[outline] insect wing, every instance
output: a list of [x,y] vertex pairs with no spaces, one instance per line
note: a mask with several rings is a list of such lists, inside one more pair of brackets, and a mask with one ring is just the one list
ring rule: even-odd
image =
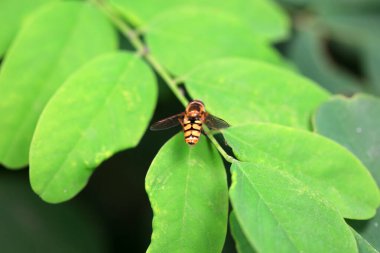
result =
[[151,125],[150,130],[151,130],[155,131],[168,129],[176,126],[180,125],[183,119],[184,114],[177,114],[161,120],[156,122],[155,123]]
[[213,115],[208,113],[205,119],[205,123],[209,128],[214,130],[219,129],[228,128],[230,125],[225,121],[224,120],[217,117]]

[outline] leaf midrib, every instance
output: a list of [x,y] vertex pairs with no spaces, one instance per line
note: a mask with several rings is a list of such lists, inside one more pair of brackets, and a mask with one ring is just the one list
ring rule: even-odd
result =
[[[64,166],[69,158],[70,158],[72,153],[75,149],[82,139],[82,137],[81,137],[76,140],[76,141],[71,149],[61,162],[59,167],[58,168],[51,177],[51,180],[46,182],[44,186],[41,189],[40,195],[42,196],[45,192],[48,187],[50,186]],[[119,86],[120,80],[129,72],[122,73],[122,71],[126,69],[130,70],[130,65],[131,65],[136,62],[134,60],[132,61],[125,61],[125,66],[119,69],[121,69],[121,73],[111,90],[107,95],[103,101],[104,102],[100,104],[98,108],[102,108],[105,105],[109,98]],[[93,123],[97,117],[98,116],[95,116],[90,119],[86,125],[86,129],[93,124]],[[95,110],[98,114],[99,110],[99,109]]]
[[[266,154],[273,159],[283,164],[286,164],[288,168],[289,167],[297,167],[291,163],[289,163],[286,161],[278,158],[264,150],[251,145],[251,143],[246,141],[245,140],[240,138],[235,135],[231,134],[228,134],[237,140],[249,146],[257,149]],[[347,199],[349,199],[357,203],[363,203],[362,199],[355,195],[351,195],[344,193],[342,196],[341,190],[336,188],[335,186],[327,186],[330,188],[337,189],[337,191],[345,203]],[[306,178],[310,178],[313,182],[317,182],[317,184],[323,186],[321,180],[315,177],[309,175],[305,173],[301,170],[299,170],[300,172],[299,174]],[[371,204],[366,203],[367,208],[372,209],[374,208],[370,205]],[[352,212],[352,208],[349,208],[350,212]],[[253,162],[251,161],[242,161],[245,162]],[[319,188],[318,191],[322,191]],[[296,176],[297,180],[299,180]],[[338,208],[339,210],[342,208]],[[345,209],[347,210],[346,206]],[[288,170],[283,170],[286,171]]]
[[[245,171],[239,166],[238,167],[239,169],[252,187],[258,195],[268,210],[272,215],[272,216],[278,225],[284,233],[288,239],[291,245],[299,252],[303,252],[304,251],[300,250],[294,242],[294,238],[293,240],[289,234],[288,234],[286,229],[284,229],[284,228],[277,217],[274,213],[275,213],[265,201],[265,200],[262,195],[257,189],[254,184],[247,175]],[[244,227],[243,225],[242,228]]]
[[[186,241],[186,237],[184,241],[183,237],[184,239],[184,233],[186,218],[186,208],[187,204],[188,186],[190,175],[189,177],[190,173],[191,170],[189,165],[187,162],[187,173],[185,182],[184,197],[184,202],[182,212],[183,213],[182,218],[182,223],[180,231],[180,241],[182,245],[182,248],[184,248],[183,242]],[[189,162],[190,158],[191,150],[189,150],[188,155],[188,159],[187,159]]]

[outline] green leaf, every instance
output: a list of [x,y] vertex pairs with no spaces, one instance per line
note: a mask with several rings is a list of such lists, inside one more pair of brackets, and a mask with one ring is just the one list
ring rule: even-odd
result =
[[378,251],[374,248],[359,234],[354,230],[352,228],[352,231],[355,237],[357,244],[358,248],[358,252],[361,253],[378,253]]
[[338,209],[342,216],[346,218],[361,219],[367,219],[375,215],[376,209],[380,204],[380,194],[375,182],[361,162],[343,147],[328,139],[316,134],[301,130],[270,124],[264,124],[260,123],[237,127],[232,127],[224,131],[225,137],[229,145],[233,148],[234,152],[240,160],[255,163],[259,166],[285,171],[304,183],[314,191],[323,196]]
[[366,71],[368,76],[370,80],[370,85],[369,90],[373,93],[379,95],[380,95],[380,72],[378,71],[378,67],[380,64],[380,52],[378,46],[378,41],[380,40],[374,40],[367,44],[364,50],[364,64],[363,62],[364,67],[364,71]]
[[328,98],[328,94],[311,81],[291,72],[263,63],[255,61],[242,59],[220,59],[200,66],[185,77],[185,81],[186,87],[192,97],[203,100],[206,104],[206,108],[212,113],[222,118],[232,125],[239,125],[252,122],[269,122],[307,129],[310,125],[310,118],[316,107]]
[[370,220],[366,221],[350,220],[349,223],[356,231],[378,251],[380,251],[380,211],[378,210],[375,216]]
[[54,95],[40,117],[31,146],[30,159],[30,178],[33,189],[45,201],[53,203],[64,201],[71,198],[85,186],[94,169],[103,161],[118,151],[136,146],[144,133],[153,113],[157,95],[157,90],[153,73],[139,56],[125,53],[113,53],[98,57],[73,74]]
[[3,24],[0,30],[0,57],[4,54],[14,38],[18,31],[24,18],[31,13],[36,9],[46,3],[55,1],[57,0],[32,0],[34,1],[26,0],[20,0],[16,1],[12,0],[0,0],[0,23]]
[[379,7],[379,2],[376,0],[350,0],[352,1],[340,0],[333,1],[327,0],[309,0],[309,4],[313,6],[312,7],[316,11],[320,13],[334,15],[341,13],[345,13],[349,14],[356,13],[370,12],[377,9],[371,9],[374,8]]
[[93,7],[87,3],[66,1],[48,5],[36,12],[26,20],[20,32],[8,52],[0,72],[0,112],[2,116],[0,124],[0,162],[10,168],[19,168],[27,165],[30,142],[40,113],[51,96],[70,74],[84,63],[102,53],[114,50],[116,45],[116,34],[106,19]]
[[222,11],[209,8],[199,8],[189,6],[169,10],[159,15],[153,20],[149,24],[146,31],[146,38],[149,49],[166,68],[175,75],[181,76],[187,73],[193,68],[209,60],[224,57],[244,57],[258,59],[283,66],[284,62],[276,51],[270,47],[268,42],[264,41],[261,37],[254,33],[250,27],[242,20],[238,17]]
[[230,190],[230,198],[237,219],[249,241],[260,252],[306,252],[310,253],[315,252],[333,252],[342,253],[357,252],[354,237],[349,228],[345,223],[339,212],[334,209],[329,202],[326,202],[322,196],[313,191],[305,184],[285,170],[253,162],[234,162],[231,167],[232,175],[232,184]]
[[334,140],[347,148],[361,160],[371,172],[380,187],[380,127],[380,99],[367,95],[357,95],[352,98],[348,99],[341,97],[335,97],[322,105],[315,114],[314,127],[317,132],[329,138]]
[[[342,41],[356,47],[361,47],[365,46],[368,42],[375,41],[379,41],[380,36],[380,32],[378,28],[380,24],[380,16],[376,13],[368,13],[360,12],[362,13],[347,12],[339,13],[343,9],[338,9],[338,13],[329,14],[323,15],[320,20],[320,24],[328,29],[330,34],[329,34],[333,39]],[[376,7],[379,8],[380,6]]]
[[297,66],[301,73],[315,81],[328,90],[334,93],[354,94],[353,93],[361,90],[360,82],[351,75],[344,71],[338,66],[334,65],[331,59],[331,55],[329,55],[326,49],[325,40],[324,36],[312,31],[312,29],[305,29],[305,31],[298,32],[288,48],[287,53],[288,55]]
[[226,175],[222,160],[214,147],[202,136],[199,143],[193,147],[189,147],[184,141],[183,133],[179,133],[163,146],[150,166],[146,179],[146,189],[154,212],[152,237],[148,252],[192,252],[196,253],[221,252],[224,242],[227,228],[228,202],[228,193]]
[[246,237],[244,233],[241,228],[240,224],[238,222],[234,213],[235,212],[231,212],[230,215],[230,226],[232,235],[235,241],[236,247],[238,253],[254,253],[255,251]]
[[193,0],[189,0],[185,2],[181,0],[169,0],[163,1],[141,0],[137,1],[119,0],[110,0],[111,4],[115,6],[125,17],[137,26],[141,26],[143,27],[151,22],[155,16],[172,8],[180,7],[186,5],[201,7],[212,8],[216,10],[226,11],[244,20],[251,27],[252,31],[265,38],[272,40],[278,40],[287,37],[290,23],[286,14],[282,9],[277,6],[274,2],[265,0],[233,0],[215,1]]
[[[380,121],[379,117],[380,113],[380,99],[371,96],[359,94],[349,99],[341,97],[336,97],[322,105],[316,113],[314,123],[315,130],[329,138],[334,140],[347,148],[361,160],[367,167],[377,182],[380,187],[380,128],[379,130]],[[380,213],[378,212],[374,218],[366,222],[358,222],[360,221],[351,222],[351,225],[368,241],[378,250],[380,250]]]
[[93,209],[86,207],[83,202],[79,205],[73,202],[60,205],[59,206],[49,205],[41,201],[31,190],[29,186],[26,171],[21,174],[2,171],[0,178],[0,220],[1,252],[52,252],[56,253],[79,252],[88,252],[99,253],[108,252],[105,230]]

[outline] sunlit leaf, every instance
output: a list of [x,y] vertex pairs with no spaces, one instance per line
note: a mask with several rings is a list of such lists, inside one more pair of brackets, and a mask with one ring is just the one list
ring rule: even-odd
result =
[[234,152],[241,161],[253,162],[259,166],[268,167],[285,171],[304,183],[311,189],[323,196],[338,209],[342,216],[346,218],[362,219],[366,219],[375,215],[376,209],[380,204],[380,193],[373,179],[361,162],[346,149],[332,141],[319,135],[305,131],[271,124],[253,124],[245,126],[227,128],[224,132],[224,135],[229,145],[233,148]]
[[18,1],[10,0],[0,0],[0,20],[1,24],[3,24],[0,30],[0,56],[2,56],[5,52],[14,38],[19,29],[24,18],[39,7],[46,3],[51,2],[57,0],[32,0],[34,1],[26,0],[16,0]]
[[158,61],[171,72],[176,75],[181,76],[187,73],[193,68],[207,61],[218,58],[225,57],[244,57],[257,59],[284,66],[285,64],[277,52],[266,42],[259,36],[253,32],[249,26],[238,17],[219,10],[206,8],[199,8],[187,6],[170,10],[157,16],[149,24],[146,31],[146,37],[148,46],[152,54],[157,57]]
[[163,12],[172,8],[188,5],[211,8],[218,10],[222,10],[234,15],[245,21],[251,27],[252,31],[265,38],[273,40],[282,39],[287,36],[289,28],[289,21],[286,15],[274,2],[265,0],[231,0],[215,1],[193,0],[184,1],[180,0],[167,0],[163,1],[159,0],[141,0],[137,1],[119,0],[111,0],[110,2],[119,10],[122,12],[127,19],[132,21],[135,25],[144,27],[146,25],[156,16]]
[[179,133],[163,146],[152,163],[146,178],[146,187],[154,214],[153,223],[153,233],[148,252],[191,252],[198,253],[221,252],[223,246],[227,228],[228,198],[227,180],[222,160],[214,147],[203,136],[195,147],[189,147],[184,141],[183,133]]
[[340,253],[357,252],[354,237],[338,211],[325,201],[323,197],[312,190],[305,184],[285,170],[267,164],[252,162],[234,162],[231,167],[232,175],[232,184],[230,190],[230,196],[235,215],[241,227],[249,241],[259,252],[267,253],[278,252],[317,252],[335,252]]
[[94,169],[103,161],[118,151],[136,146],[146,129],[154,110],[157,93],[154,77],[152,72],[139,56],[125,53],[113,53],[99,57],[87,64],[68,79],[52,98],[43,112],[37,126],[31,146],[30,159],[30,173],[32,188],[47,202],[59,202],[69,199],[79,192],[86,184]]
[[310,128],[310,118],[316,107],[328,98],[328,94],[311,81],[291,72],[260,62],[242,59],[220,59],[200,66],[185,77],[185,84],[191,96],[204,101],[207,109],[212,113],[222,118],[232,125],[238,125],[253,122],[269,122],[301,128]]
[[116,35],[109,23],[100,13],[87,3],[67,1],[48,5],[32,15],[27,19],[9,51],[2,65],[0,76],[0,113],[1,117],[0,128],[0,162],[10,168],[19,168],[27,165],[30,142],[39,116],[43,108],[51,96],[69,75],[81,65],[99,54],[113,50],[116,45]]

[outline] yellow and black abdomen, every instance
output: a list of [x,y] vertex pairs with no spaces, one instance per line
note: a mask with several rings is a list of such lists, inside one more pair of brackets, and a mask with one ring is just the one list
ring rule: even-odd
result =
[[190,144],[191,145],[195,145],[198,141],[201,134],[202,126],[202,122],[199,120],[191,120],[185,119],[183,123],[184,133],[186,143]]

